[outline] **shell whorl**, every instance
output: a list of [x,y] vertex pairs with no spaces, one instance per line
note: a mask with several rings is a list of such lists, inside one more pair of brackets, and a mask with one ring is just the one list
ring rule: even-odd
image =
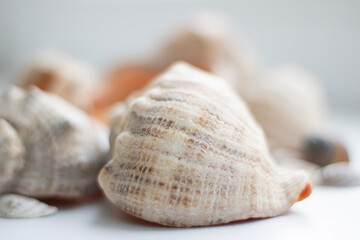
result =
[[250,114],[245,103],[220,79],[192,67],[184,63],[177,63],[160,76],[138,97],[128,103],[127,111],[116,127],[120,133],[116,140],[113,159],[101,170],[99,177],[99,182],[107,197],[124,211],[149,221],[171,226],[183,227],[220,224],[243,219],[274,216],[282,214],[297,201],[304,189],[309,186],[307,176],[302,172],[286,172],[278,168],[269,156],[263,132]]

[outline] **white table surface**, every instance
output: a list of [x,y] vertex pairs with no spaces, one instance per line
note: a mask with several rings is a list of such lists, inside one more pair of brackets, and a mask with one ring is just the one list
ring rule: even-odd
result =
[[[333,187],[316,187],[310,197],[301,202],[295,204],[285,215],[273,218],[238,222],[220,226],[182,229],[163,227],[140,220],[120,212],[115,211],[105,199],[99,199],[82,205],[61,207],[59,212],[52,216],[35,219],[0,219],[0,240],[15,239],[59,240],[72,239],[142,239],[170,240],[183,239],[269,239],[324,239],[328,240],[335,239],[360,239],[360,187],[337,188]],[[330,123],[328,127],[333,134],[343,139],[348,144],[354,167],[360,169],[360,123],[359,118],[342,117]]]

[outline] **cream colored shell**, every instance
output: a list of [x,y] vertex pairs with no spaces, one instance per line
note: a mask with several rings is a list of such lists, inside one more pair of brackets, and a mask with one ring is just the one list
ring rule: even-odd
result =
[[279,148],[286,148],[295,150],[299,150],[302,146],[304,141],[307,136],[316,134],[321,130],[325,117],[325,103],[322,89],[311,74],[299,67],[292,65],[285,65],[268,71],[261,80],[253,82],[242,95],[254,116],[263,128],[268,140],[268,144],[272,150]]
[[177,63],[156,79],[140,96],[129,102],[126,114],[122,110],[116,127],[120,133],[116,139],[114,157],[100,172],[99,182],[106,195],[113,203],[126,212],[146,220],[170,226],[183,227],[213,225],[251,218],[259,218],[276,216],[284,213],[298,200],[307,196],[311,190],[306,173],[302,171],[289,172],[277,167],[269,155],[263,132],[250,114],[245,103],[220,79],[183,63]]
[[164,45],[152,58],[149,62],[153,65],[158,66],[164,69],[176,61],[185,61],[196,66],[219,75],[239,90],[258,77],[262,70],[263,66],[260,56],[255,49],[247,42],[243,39],[236,39],[233,33],[235,28],[227,17],[212,11],[204,11],[190,17]]
[[[1,193],[12,192],[34,197],[49,197],[72,198],[81,197],[94,192],[98,189],[96,179],[99,170],[105,163],[108,150],[107,129],[84,113],[58,97],[45,93],[34,87],[26,91],[13,87],[0,97],[0,117],[8,122],[1,121],[0,129],[6,129],[0,131],[0,139],[7,138],[12,147],[0,147],[0,185]],[[21,151],[25,152],[22,158]],[[5,183],[2,179],[8,179]],[[14,165],[20,166],[15,169]],[[19,163],[23,161],[23,166]]]
[[86,110],[90,109],[92,106],[92,102],[95,91],[99,83],[99,79],[98,74],[93,67],[86,63],[75,59],[55,49],[45,49],[40,51],[27,70],[23,74],[19,82],[19,86],[24,87],[28,87],[32,85],[36,85],[49,92],[57,95],[63,98],[79,108]]

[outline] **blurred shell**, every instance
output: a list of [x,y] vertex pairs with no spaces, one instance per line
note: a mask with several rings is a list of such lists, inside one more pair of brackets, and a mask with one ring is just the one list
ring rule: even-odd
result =
[[[60,98],[43,92],[35,87],[30,88],[27,92],[13,86],[4,95],[0,96],[0,117],[6,120],[16,131],[23,145],[24,153],[24,165],[11,180],[11,187],[4,192],[12,192],[35,197],[48,197],[71,198],[81,197],[97,190],[96,178],[99,170],[105,163],[106,155],[108,151],[107,129],[83,112],[72,106]],[[6,159],[1,149],[0,162],[0,169],[11,169],[17,159]],[[3,179],[6,174],[2,171],[0,179]],[[1,190],[5,186],[0,186]]]
[[294,66],[287,65],[272,70],[261,81],[255,82],[250,86],[246,90],[242,96],[248,104],[254,116],[263,128],[268,140],[269,145],[271,149],[282,148],[286,148],[299,150],[303,147],[303,142],[307,136],[319,132],[324,122],[325,116],[325,108],[323,92],[313,76],[301,68]]
[[19,86],[26,88],[34,85],[45,91],[55,94],[65,99],[74,105],[85,110],[89,110],[92,106],[93,96],[98,84],[98,76],[93,67],[83,62],[74,59],[54,49],[46,49],[41,51],[33,61],[32,65],[26,70],[19,82]]
[[263,67],[259,55],[251,45],[243,39],[239,40],[234,38],[233,34],[235,28],[227,17],[218,13],[209,11],[205,11],[197,14],[189,19],[164,45],[152,58],[151,64],[158,66],[162,69],[179,60],[187,62],[204,70],[209,71],[220,76],[228,82],[238,90],[240,90],[250,82],[257,78]]
[[0,118],[0,193],[6,190],[11,187],[11,184],[14,180],[17,171],[23,167],[24,161],[24,148],[20,138],[17,134],[16,130],[4,119]]
[[165,225],[180,227],[198,226],[220,224],[243,219],[277,216],[287,211],[295,202],[307,197],[312,192],[307,176],[303,171],[289,172],[277,167],[269,155],[263,133],[252,117],[243,101],[221,79],[196,69],[184,63],[178,63],[156,79],[140,96],[128,102],[128,108],[122,108],[118,122],[113,122],[114,127],[120,133],[116,140],[114,158],[100,171],[99,182],[106,195],[112,202],[123,210],[135,216]]
[[11,194],[8,194],[0,196],[0,217],[7,218],[31,218],[47,216],[56,213],[58,209],[55,207],[50,206],[35,199],[30,198],[19,195]]
[[355,168],[352,168],[349,164],[344,162],[339,162],[341,163],[334,163],[318,169],[317,175],[319,184],[323,185],[338,186],[359,186],[360,184],[360,172],[355,170]]

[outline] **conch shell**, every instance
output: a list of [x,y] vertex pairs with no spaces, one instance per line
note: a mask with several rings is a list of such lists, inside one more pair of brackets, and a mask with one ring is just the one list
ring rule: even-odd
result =
[[33,61],[32,65],[24,72],[18,84],[20,87],[27,88],[34,85],[45,91],[58,95],[74,105],[84,110],[90,111],[93,106],[93,101],[94,95],[99,83],[99,78],[97,73],[93,67],[86,63],[75,59],[55,49],[43,49]]
[[33,197],[39,197],[78,198],[94,192],[98,189],[96,180],[98,172],[105,162],[108,151],[107,129],[84,113],[58,97],[43,92],[34,86],[25,92],[17,87],[11,87],[4,95],[0,96],[0,122],[0,140],[5,142],[0,147],[0,193],[17,193]]
[[311,193],[311,187],[307,175],[302,171],[289,172],[276,166],[269,154],[263,132],[251,115],[244,102],[223,80],[183,63],[177,63],[160,76],[140,95],[127,103],[126,111],[119,111],[120,116],[116,126],[120,133],[116,140],[114,157],[99,173],[99,183],[108,198],[116,205],[126,212],[143,219],[165,225],[179,227],[202,226],[220,224],[251,218],[260,218],[276,216],[284,213],[297,201],[304,199]]

